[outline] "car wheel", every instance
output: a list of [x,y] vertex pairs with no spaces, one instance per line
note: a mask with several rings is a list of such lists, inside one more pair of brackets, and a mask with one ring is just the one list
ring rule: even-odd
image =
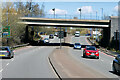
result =
[[83,53],[83,58],[87,58],[86,57]]
[[117,73],[117,71],[115,67],[115,63],[113,63],[112,68],[114,73]]
[[14,58],[14,56],[10,57],[13,58]]
[[96,59],[99,59],[99,57],[96,57]]
[[10,59],[13,57],[10,57],[12,56],[8,57]]

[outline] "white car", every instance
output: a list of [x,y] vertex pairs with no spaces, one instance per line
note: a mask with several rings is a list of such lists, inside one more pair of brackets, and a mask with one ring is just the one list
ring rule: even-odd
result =
[[75,37],[79,37],[81,35],[79,33],[75,33]]
[[49,43],[50,42],[49,38],[45,38],[44,41],[44,43]]

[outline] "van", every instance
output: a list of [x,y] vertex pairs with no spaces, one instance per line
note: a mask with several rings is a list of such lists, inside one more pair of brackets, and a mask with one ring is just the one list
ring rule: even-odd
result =
[[80,36],[80,32],[78,31],[75,32],[75,37],[79,37]]

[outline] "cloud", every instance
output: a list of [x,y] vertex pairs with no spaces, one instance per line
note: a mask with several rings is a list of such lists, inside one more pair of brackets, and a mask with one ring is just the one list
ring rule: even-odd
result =
[[[93,11],[92,6],[82,6],[81,9],[81,13],[83,14],[92,13]],[[78,8],[77,11],[77,13],[80,13],[79,9],[81,8]]]
[[115,6],[114,8],[114,12],[115,10],[117,13],[118,9],[118,6]]
[[[67,11],[65,10],[63,10],[55,8],[55,14],[67,14]],[[51,10],[49,10],[49,14],[54,14],[54,12],[51,8]]]

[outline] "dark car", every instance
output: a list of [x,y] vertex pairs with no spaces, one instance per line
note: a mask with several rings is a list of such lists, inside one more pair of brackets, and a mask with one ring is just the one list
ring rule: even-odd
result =
[[113,66],[112,64],[113,70],[113,72],[116,73],[120,73],[120,55],[118,55],[113,61]]
[[89,57],[99,59],[99,50],[94,46],[86,46],[83,52],[83,57]]
[[53,33],[52,35],[51,33],[49,36],[49,39],[53,39],[54,37]]
[[44,40],[40,39],[39,41],[38,39],[38,44],[44,44]]
[[84,36],[91,36],[91,34],[87,34]]
[[9,49],[11,48],[7,46],[4,46],[0,47],[0,57],[3,58],[10,58],[10,59],[14,57],[14,53],[13,50]]

